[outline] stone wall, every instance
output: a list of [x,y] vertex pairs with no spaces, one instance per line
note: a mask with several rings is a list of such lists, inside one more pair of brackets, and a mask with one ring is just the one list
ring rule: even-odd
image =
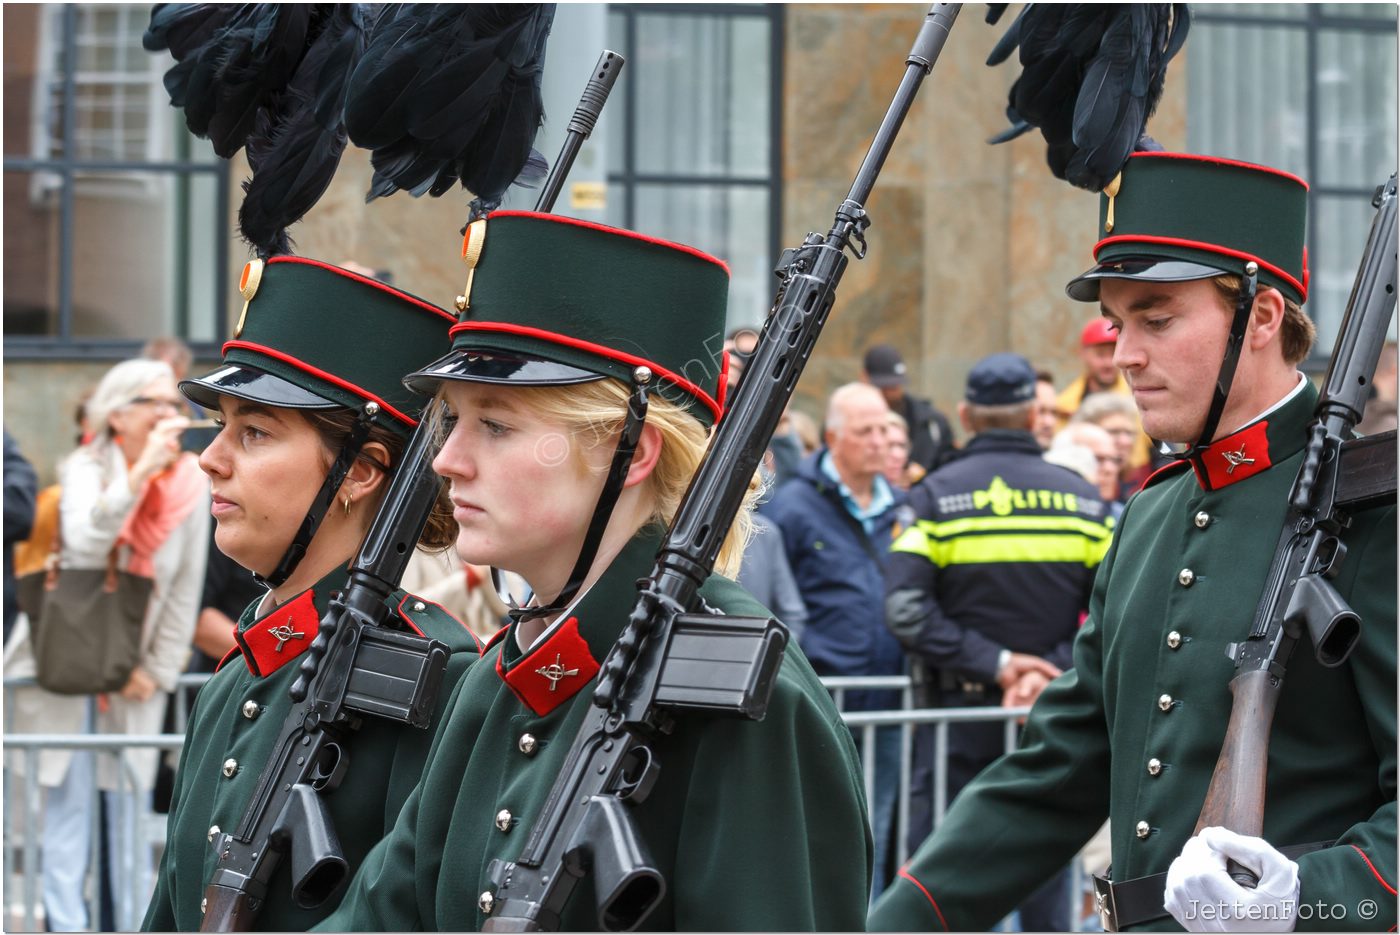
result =
[[[912,392],[929,396],[951,417],[969,367],[987,353],[1009,350],[1023,354],[1065,383],[1079,372],[1075,350],[1077,331],[1095,310],[1067,299],[1063,284],[1090,264],[1097,198],[1052,177],[1044,163],[1044,144],[1036,133],[994,148],[984,141],[1005,127],[1005,96],[1018,68],[987,68],[983,60],[1005,27],[985,25],[981,6],[964,8],[931,75],[925,81],[867,206],[872,219],[869,257],[849,265],[830,319],[797,392],[797,406],[820,418],[829,391],[858,377],[864,348],[882,341],[900,348],[910,368]],[[904,61],[928,8],[923,5],[797,5],[786,6],[783,180],[783,239],[793,246],[811,229],[827,230],[904,72]],[[1183,55],[1174,61],[1164,100],[1150,127],[1167,148],[1184,146],[1185,69]]]

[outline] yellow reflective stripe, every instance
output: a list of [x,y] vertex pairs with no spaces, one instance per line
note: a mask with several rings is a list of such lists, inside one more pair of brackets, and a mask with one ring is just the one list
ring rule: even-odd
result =
[[942,522],[919,520],[918,525],[926,536],[934,538],[945,538],[983,532],[993,533],[1030,532],[1055,532],[1076,533],[1090,537],[1107,539],[1112,532],[1109,525],[1075,516],[1016,515],[1007,516],[980,516]]
[[942,567],[954,565],[1022,562],[1081,562],[1087,567],[1092,567],[1102,559],[1107,547],[1107,538],[1100,543],[1077,534],[1007,534],[968,536],[932,543],[924,553],[936,564]]
[[904,530],[895,540],[890,548],[890,552],[904,552],[916,554],[932,558],[929,554],[929,541],[922,527],[925,523],[919,522]]

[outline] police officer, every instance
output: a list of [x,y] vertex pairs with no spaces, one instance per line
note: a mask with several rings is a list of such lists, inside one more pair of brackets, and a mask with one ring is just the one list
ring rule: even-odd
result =
[[[449,481],[462,560],[518,572],[536,595],[488,645],[482,662],[461,683],[422,779],[392,834],[368,857],[338,911],[322,924],[328,930],[477,930],[499,909],[490,863],[519,857],[592,701],[598,670],[637,601],[637,579],[649,573],[662,537],[705,450],[708,429],[720,416],[720,353],[728,280],[725,264],[692,248],[554,215],[502,210],[469,225],[465,253],[472,270],[451,354],[410,378],[416,387],[438,387],[452,414],[450,430],[433,467]],[[647,929],[854,929],[864,925],[871,851],[855,744],[805,657],[788,647],[763,721],[686,716],[651,746],[662,769],[645,801],[627,807],[667,886],[660,903],[642,923]],[[729,613],[765,613],[730,579],[742,551],[747,510],[742,510],[701,593],[710,606]],[[586,880],[561,909],[560,930],[589,930],[601,923]]]
[[[1272,728],[1262,838],[1243,837],[1216,829],[1192,836],[1231,711],[1229,644],[1247,637],[1299,466],[1318,394],[1297,369],[1314,336],[1300,307],[1306,296],[1306,184],[1288,173],[1223,159],[1161,152],[1132,155],[1115,196],[1101,198],[1095,267],[1069,284],[1071,297],[1096,302],[1119,333],[1115,352],[1150,435],[1177,444],[1186,457],[1158,474],[1128,503],[1096,580],[1088,618],[1074,645],[1074,668],[1045,689],[1029,719],[1021,748],[991,766],[968,787],[870,917],[873,929],[983,929],[1075,852],[1108,814],[1112,820],[1112,888],[1101,891],[1104,922],[1119,929],[1272,930],[1394,927],[1396,920],[1395,507],[1359,512],[1343,536],[1349,552],[1334,584],[1365,622],[1358,644],[1343,667],[1324,669],[1308,651],[1293,653]],[[1233,381],[1222,379],[1229,329],[1238,311],[1243,329]],[[1261,876],[1257,889],[1242,889],[1225,872],[1228,857],[1243,863]],[[1315,842],[1330,845],[1304,853],[1283,849]]]
[[[972,435],[959,458],[930,474],[910,492],[916,522],[894,542],[886,579],[886,621],[914,661],[915,681],[924,694],[920,707],[968,707],[1030,704],[1049,681],[1071,666],[1070,647],[1111,534],[1104,504],[1094,487],[1069,470],[1046,462],[1032,432],[1037,374],[1022,356],[999,352],[980,361],[970,370],[959,414],[964,430]],[[947,748],[947,796],[955,796],[975,775],[1004,752],[1004,730],[1000,723],[950,724]],[[932,821],[934,734],[929,724],[915,734],[909,829],[912,850],[929,834]],[[1060,874],[1021,903],[1021,924],[1027,930],[1063,930],[1069,926],[1067,878]]]
[[[374,280],[311,259],[284,255],[249,263],[240,286],[246,305],[218,371],[179,384],[184,395],[218,415],[221,430],[199,458],[210,481],[217,548],[258,577],[266,592],[244,612],[233,635],[237,644],[198,696],[180,759],[157,886],[142,927],[148,930],[197,930],[201,923],[201,903],[220,856],[210,844],[221,831],[238,828],[291,707],[288,691],[334,593],[345,585],[348,572],[425,401],[404,389],[401,378],[441,352],[455,317],[433,305]],[[433,733],[368,717],[347,745],[348,768],[338,788],[323,797],[351,869],[392,824],[421,770]],[[402,627],[446,643],[451,652],[438,705],[439,718],[452,686],[480,653],[471,631],[438,607],[398,590],[391,606]],[[340,894],[310,907],[296,900],[285,867],[272,878],[255,925],[266,930],[302,931],[333,908]],[[420,544],[441,549],[451,544],[454,530],[444,495],[428,522]],[[372,419],[363,445],[351,440],[361,415]]]

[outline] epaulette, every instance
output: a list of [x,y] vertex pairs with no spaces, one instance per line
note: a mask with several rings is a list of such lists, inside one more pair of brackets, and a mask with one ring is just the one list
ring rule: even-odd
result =
[[1156,470],[1145,479],[1140,487],[1139,492],[1148,488],[1178,471],[1189,466],[1190,462],[1184,458],[1169,463]]

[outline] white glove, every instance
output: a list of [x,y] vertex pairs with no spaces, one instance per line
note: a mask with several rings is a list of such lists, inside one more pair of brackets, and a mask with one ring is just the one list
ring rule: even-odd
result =
[[[1165,908],[1186,930],[1194,932],[1292,932],[1296,924],[1300,888],[1297,864],[1287,858],[1261,838],[1243,836],[1222,827],[1208,827],[1187,842],[1181,853],[1170,865],[1166,878]],[[1226,872],[1227,859],[1232,859],[1259,875],[1259,884],[1254,890],[1241,887]]]

